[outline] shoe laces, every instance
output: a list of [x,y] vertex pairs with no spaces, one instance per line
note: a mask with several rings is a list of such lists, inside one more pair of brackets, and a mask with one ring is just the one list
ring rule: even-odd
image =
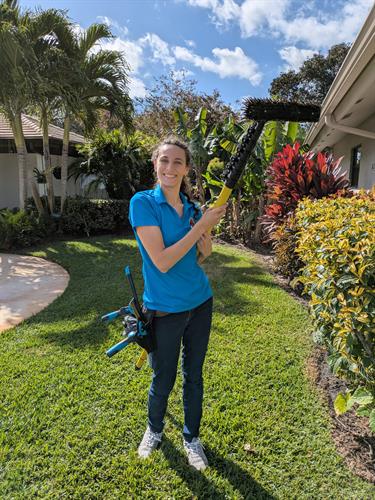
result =
[[186,442],[186,447],[187,445],[188,450],[196,454],[201,455],[204,449],[199,439],[198,438],[194,438],[191,442]]
[[145,440],[144,444],[147,446],[150,446],[154,444],[156,440],[157,441],[160,441],[161,439],[161,434],[155,433],[149,429],[145,436]]

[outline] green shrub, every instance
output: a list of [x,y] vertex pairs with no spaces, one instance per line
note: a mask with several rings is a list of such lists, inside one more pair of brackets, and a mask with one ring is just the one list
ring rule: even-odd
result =
[[[299,276],[303,263],[296,252],[296,246],[298,242],[298,225],[294,214],[286,219],[284,223],[277,228],[272,235],[272,244],[274,252],[274,256],[275,270],[290,280],[291,280]],[[302,292],[301,287],[297,287],[296,292]]]
[[61,228],[63,233],[75,235],[84,235],[89,236],[93,234],[117,231],[121,231],[129,227],[128,214],[129,202],[125,200],[92,200],[78,196],[74,198],[67,198],[61,222]]
[[8,209],[0,210],[0,250],[9,250],[13,248],[17,248],[30,246],[40,241],[53,231],[47,218],[41,217],[34,213],[22,210],[12,211]]
[[297,280],[305,284],[305,290],[311,298],[310,307],[317,327],[316,338],[327,346],[329,353],[329,362],[334,373],[346,379],[350,385],[349,393],[338,397],[335,405],[337,412],[344,412],[356,403],[360,405],[359,414],[370,416],[370,425],[375,433],[375,200],[371,197],[362,194],[351,198],[342,198],[315,200],[303,200],[296,211],[296,216],[300,231],[296,251],[304,263],[303,276]]
[[153,165],[150,159],[149,150],[153,139],[141,134],[127,135],[118,129],[107,131],[103,129],[97,129],[91,141],[76,147],[82,156],[69,167],[69,175],[77,179],[79,175],[92,177],[96,178],[89,185],[89,190],[103,184],[110,198],[118,200],[130,200],[135,191],[151,188],[154,183]]

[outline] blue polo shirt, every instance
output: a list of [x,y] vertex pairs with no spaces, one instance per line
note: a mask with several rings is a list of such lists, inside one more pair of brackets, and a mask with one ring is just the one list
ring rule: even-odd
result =
[[137,235],[136,226],[158,226],[161,231],[165,247],[171,246],[185,236],[191,228],[192,223],[200,219],[202,215],[201,210],[196,216],[194,206],[181,192],[180,197],[183,204],[183,217],[178,216],[177,211],[167,202],[159,183],[156,188],[136,193],[130,201],[129,214],[129,220],[133,229],[143,261],[143,270],[144,286],[143,301],[148,309],[169,312],[181,312],[195,308],[212,296],[212,291],[207,277],[197,261],[197,249],[196,244],[171,268],[165,273],[161,272],[153,263]]

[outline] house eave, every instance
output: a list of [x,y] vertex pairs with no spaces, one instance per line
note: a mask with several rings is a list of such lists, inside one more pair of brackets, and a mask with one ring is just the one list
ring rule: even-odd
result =
[[329,128],[326,123],[325,116],[332,116],[340,125],[357,128],[375,111],[375,94],[373,90],[375,83],[375,6],[374,5],[345,59],[322,104],[320,120],[310,128],[305,140],[313,149],[321,149],[331,145],[344,136],[345,133],[341,130]]

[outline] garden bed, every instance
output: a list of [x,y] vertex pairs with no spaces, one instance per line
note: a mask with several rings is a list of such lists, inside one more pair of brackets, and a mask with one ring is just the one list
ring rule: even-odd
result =
[[[345,392],[346,388],[345,382],[334,375],[329,369],[326,350],[317,344],[307,364],[307,372],[310,379],[321,395],[322,402],[327,406],[331,419],[331,434],[336,446],[337,450],[344,459],[350,470],[363,479],[375,484],[375,438],[369,427],[368,418],[356,416],[354,409],[340,416],[335,414],[334,401],[339,392]],[[278,284],[298,301],[307,307],[309,302],[298,294],[290,287],[286,278],[275,272],[272,253],[270,249],[260,245],[250,250],[242,245],[236,244],[243,250],[248,251],[271,273]]]

